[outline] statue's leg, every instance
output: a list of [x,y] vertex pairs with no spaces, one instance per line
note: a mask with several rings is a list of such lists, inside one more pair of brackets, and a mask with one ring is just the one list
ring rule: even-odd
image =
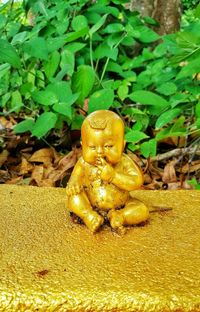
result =
[[124,226],[135,225],[139,224],[147,220],[149,216],[149,210],[147,206],[139,200],[133,199],[127,203],[123,209],[117,210],[112,210],[108,213],[108,217],[112,228],[119,228]]
[[80,194],[70,196],[68,200],[68,204],[67,208],[72,212],[76,214],[77,216],[81,218],[88,228],[93,232],[97,231],[104,221],[103,217],[99,215],[96,211],[93,210],[85,192],[78,193]]

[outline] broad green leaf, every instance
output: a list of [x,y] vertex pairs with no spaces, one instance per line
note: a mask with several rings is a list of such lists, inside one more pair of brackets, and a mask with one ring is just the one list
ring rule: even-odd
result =
[[200,118],[200,100],[196,105],[195,110],[195,114],[197,118]]
[[80,93],[80,95],[77,101],[79,104],[83,104],[84,100],[89,94],[93,87],[95,80],[95,73],[92,67],[87,65],[82,65],[78,67],[78,71],[73,74],[72,79],[72,88],[73,92]]
[[21,44],[25,42],[28,36],[28,31],[22,31],[24,32],[17,33],[13,38],[11,43],[14,45],[19,43]]
[[7,19],[6,18],[4,15],[0,14],[0,29],[4,28],[4,27],[6,24]]
[[11,104],[11,111],[13,111],[19,113],[21,107],[23,106],[22,99],[20,92],[17,90],[13,92],[12,91]]
[[72,94],[72,90],[71,87],[70,82],[64,81],[58,81],[60,82],[55,82],[51,84],[48,85],[46,89],[47,90],[54,93],[58,99],[58,102],[67,102],[69,98],[71,98]]
[[[117,7],[112,6],[108,6],[108,1],[101,1],[98,3],[97,1],[96,4],[91,5],[88,9],[89,12],[93,12],[94,11],[96,13],[103,14],[105,13],[110,14],[117,18],[121,17],[120,16],[120,12],[117,8]],[[121,5],[124,1],[120,1]],[[114,2],[113,0],[112,2]]]
[[102,27],[105,22],[108,15],[109,14],[106,14],[99,19],[101,20],[97,20],[99,21],[94,25],[92,27],[89,31],[89,35],[90,37],[98,30]]
[[62,47],[64,46],[66,40],[64,36],[60,37],[54,38],[51,37],[46,39],[46,43],[47,51],[50,53],[56,51]]
[[79,115],[76,114],[73,119],[72,121],[71,128],[73,130],[80,129],[85,118],[83,117],[85,116]]
[[142,154],[145,158],[152,157],[156,155],[157,145],[157,141],[154,139],[152,139],[146,142],[143,142],[140,146],[140,150]]
[[57,51],[55,51],[50,55],[49,60],[44,63],[44,70],[47,77],[49,80],[52,76],[53,77],[57,70],[60,62],[60,53]]
[[110,89],[105,89],[94,92],[92,95],[91,95],[88,106],[88,113],[90,113],[96,110],[104,110],[108,109],[112,106],[114,99],[114,91]]
[[168,102],[165,99],[158,95],[152,92],[148,91],[138,90],[140,91],[136,91],[130,94],[129,97],[130,99],[136,101],[134,102],[138,102],[142,104],[156,106],[164,108],[168,106]]
[[177,87],[174,83],[170,82],[167,82],[165,83],[160,86],[156,88],[156,91],[164,95],[169,95],[173,94],[177,91]]
[[135,130],[131,130],[125,134],[125,139],[126,141],[134,144],[141,141],[142,140],[148,138],[149,136],[144,133],[140,131]]
[[20,134],[18,133],[23,133],[28,131],[32,131],[34,123],[34,120],[32,119],[27,119],[19,123],[16,126],[15,125],[13,129],[15,133]]
[[122,101],[127,97],[128,93],[129,90],[127,85],[124,84],[122,85],[118,88],[117,93],[119,97]]
[[156,140],[158,141],[168,137],[180,136],[184,136],[187,135],[187,130],[184,126],[185,117],[183,116],[181,116],[173,125],[167,128],[162,130],[158,133],[156,135]]
[[80,94],[74,94],[67,98],[67,101],[63,102],[61,102],[54,104],[53,108],[56,112],[60,112],[59,113],[68,117],[71,119],[72,119],[72,110],[71,106],[77,99],[79,95]]
[[192,32],[182,31],[183,32],[178,32],[176,37],[176,41],[177,43],[181,48],[188,49],[192,50],[193,49],[196,47],[200,40],[198,36]]
[[105,33],[113,33],[120,32],[124,31],[124,26],[122,24],[118,23],[112,23],[108,25],[103,31]]
[[171,109],[167,111],[160,115],[156,122],[155,127],[157,129],[161,128],[165,125],[170,122],[182,112],[182,110],[178,108],[173,108],[175,109]]
[[150,43],[158,40],[159,38],[160,40],[160,36],[155,32],[149,28],[145,26],[137,26],[134,30],[133,28],[132,35],[133,37],[144,43]]
[[73,72],[74,72],[75,60],[74,53],[73,53],[70,51],[66,49],[62,51],[61,56],[61,60],[60,65],[62,70],[64,70],[66,75],[72,76]]
[[48,56],[48,50],[47,46],[46,41],[43,37],[37,37],[29,40],[29,42],[24,43],[23,48],[23,49],[26,53],[32,57],[34,57],[38,58],[42,60],[47,60]]
[[45,112],[39,116],[36,121],[31,132],[32,132],[32,135],[38,137],[36,138],[40,138],[44,136],[45,136],[50,129],[54,128],[55,125],[57,120],[57,115],[52,112]]
[[85,36],[87,33],[88,35],[88,27],[86,27],[78,31],[74,32],[68,33],[66,36],[65,42],[68,43],[74,41],[79,38]]
[[16,51],[12,45],[6,40],[2,39],[0,39],[0,63],[8,63],[14,67],[16,68],[20,68],[21,66],[21,62],[19,57]]
[[78,15],[74,17],[71,24],[73,30],[75,31],[79,31],[88,26],[88,23],[86,17],[82,15]]
[[72,119],[72,107],[66,103],[64,103],[58,102],[60,103],[56,103],[53,107],[54,111],[55,111],[69,118],[70,119]]
[[58,102],[58,98],[57,98],[56,94],[48,90],[43,90],[45,91],[35,91],[32,95],[32,96],[34,100],[35,101],[40,104],[47,106],[52,105]]
[[111,61],[108,63],[107,69],[108,73],[110,70],[111,72],[115,72],[119,74],[122,74],[122,69],[120,65],[115,62]]
[[75,43],[71,43],[67,45],[66,46],[67,50],[73,52],[71,53],[75,53],[79,51],[85,47],[86,45],[86,44],[78,42],[73,42]]
[[158,134],[157,132],[156,139],[157,141],[162,140],[166,138],[171,137],[183,136],[187,135],[187,133],[186,129],[182,128],[183,129],[179,129],[176,131],[172,131],[171,127],[161,130]]
[[191,78],[193,74],[200,72],[200,57],[197,57],[199,58],[193,60],[188,63],[188,65],[184,66],[179,73],[176,78],[177,79],[179,79],[184,78],[190,76]]
[[118,50],[118,48],[112,48],[109,46],[108,46],[106,42],[102,42],[104,43],[98,45],[94,53],[94,54],[97,59],[101,59],[105,57],[109,58],[115,61],[117,60]]

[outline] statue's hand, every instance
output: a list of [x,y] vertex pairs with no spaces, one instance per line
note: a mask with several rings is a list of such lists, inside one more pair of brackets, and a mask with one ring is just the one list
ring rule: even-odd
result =
[[103,181],[110,182],[111,182],[114,177],[115,171],[113,167],[108,163],[107,163],[105,159],[101,158],[101,162],[98,166],[98,169],[100,177]]
[[68,196],[70,196],[79,194],[82,190],[82,186],[78,185],[79,184],[69,183],[66,188],[67,197]]

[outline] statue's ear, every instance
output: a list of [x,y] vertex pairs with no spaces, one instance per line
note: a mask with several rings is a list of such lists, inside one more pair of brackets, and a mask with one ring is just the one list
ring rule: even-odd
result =
[[82,139],[80,142],[80,143],[82,147]]

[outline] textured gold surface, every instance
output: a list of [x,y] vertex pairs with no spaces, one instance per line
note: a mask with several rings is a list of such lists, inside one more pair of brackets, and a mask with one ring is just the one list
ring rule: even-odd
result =
[[65,190],[61,189],[11,186],[7,185],[0,185],[0,311],[124,311],[160,311],[164,312],[171,311],[200,311],[200,191],[134,191],[134,196],[150,205],[171,206],[173,210],[162,214],[156,213],[151,214],[149,223],[143,227],[133,227],[122,238],[112,232],[109,227],[105,227],[101,232],[93,234],[84,226],[73,224],[65,210]]

